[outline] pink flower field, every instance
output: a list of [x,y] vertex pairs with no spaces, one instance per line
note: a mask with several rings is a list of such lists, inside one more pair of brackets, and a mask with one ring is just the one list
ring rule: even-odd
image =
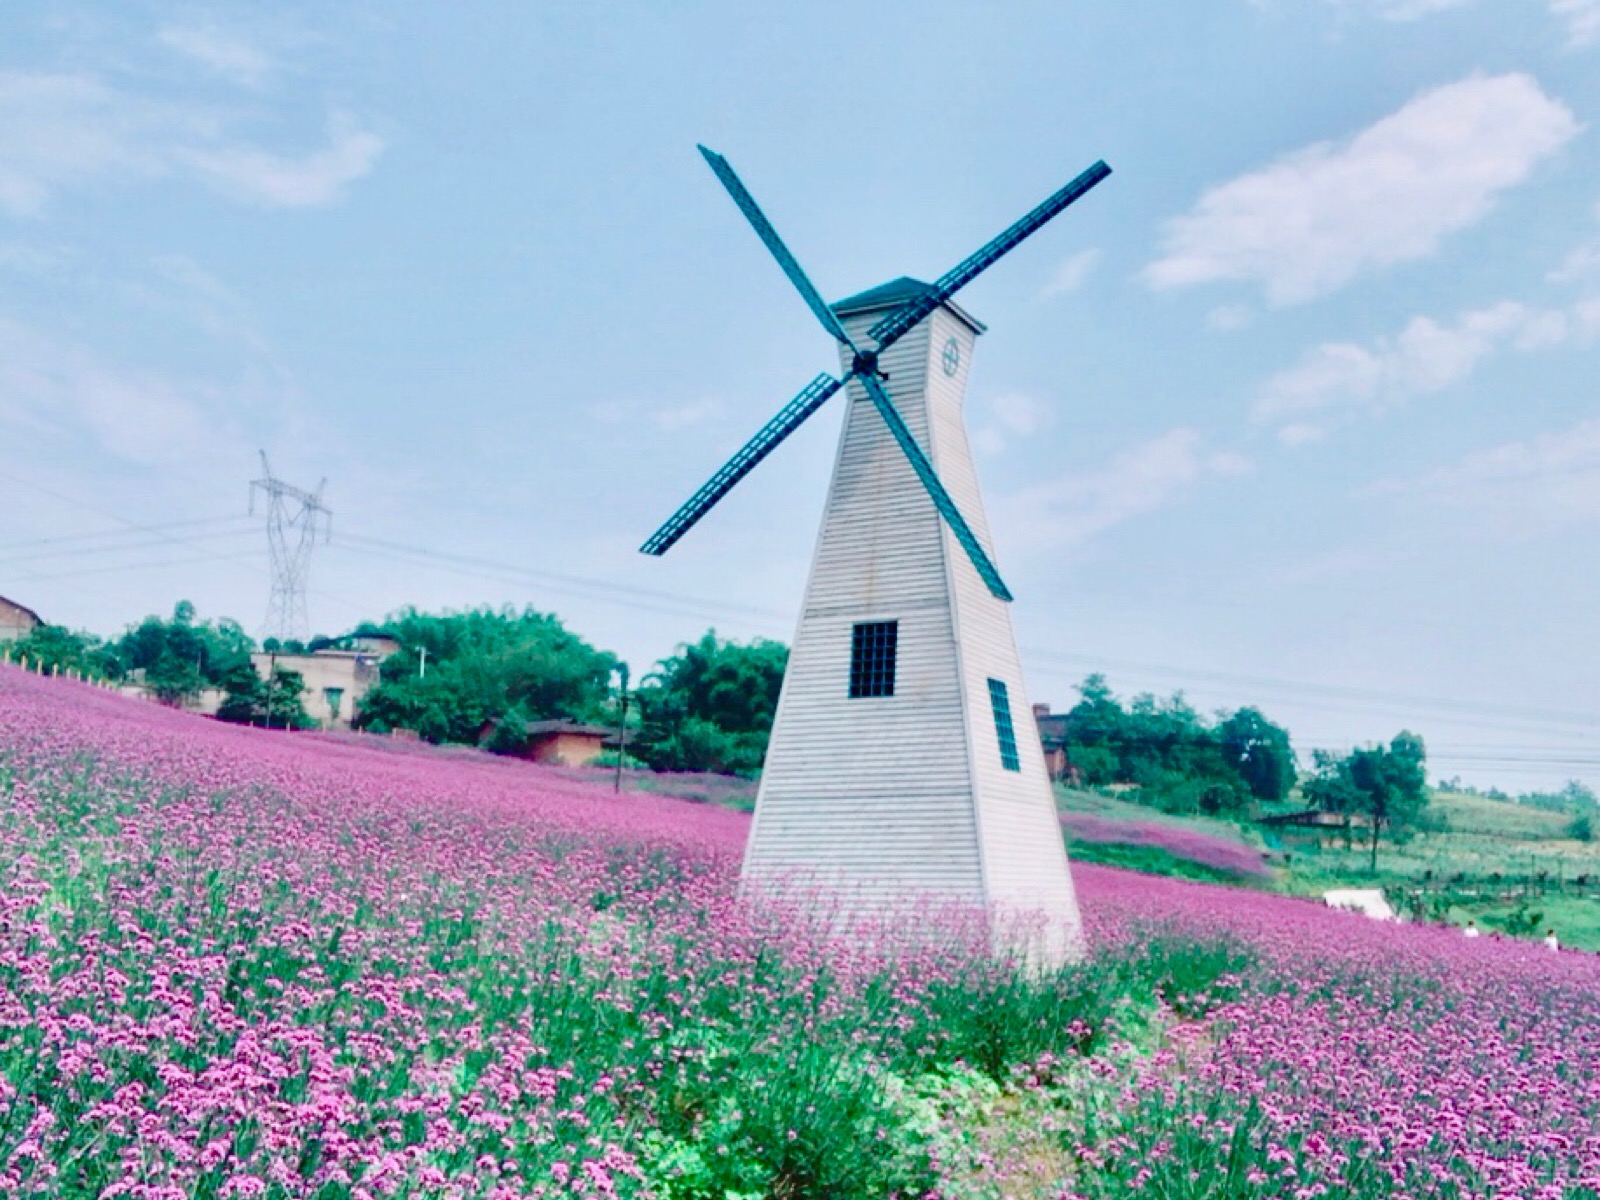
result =
[[914,953],[826,941],[790,914],[741,903],[734,882],[748,818],[711,806],[599,790],[526,764],[384,740],[292,735],[227,726],[0,667],[0,1197],[313,1198],[630,1196],[682,1200],[824,1197],[1600,1197],[1600,964],[1594,956],[1374,922],[1291,899],[1079,865],[1074,870],[1095,949],[1088,963],[1043,976],[963,951],[959,937]]

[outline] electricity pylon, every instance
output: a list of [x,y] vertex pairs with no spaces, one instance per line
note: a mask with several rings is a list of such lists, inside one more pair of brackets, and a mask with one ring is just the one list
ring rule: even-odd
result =
[[250,512],[253,516],[258,489],[265,497],[272,584],[267,616],[263,626],[263,637],[276,637],[282,640],[304,640],[309,634],[306,595],[310,556],[320,530],[325,542],[331,529],[331,511],[322,503],[321,494],[327,481],[324,477],[315,492],[306,492],[273,476],[264,451],[260,452],[264,477],[250,483]]

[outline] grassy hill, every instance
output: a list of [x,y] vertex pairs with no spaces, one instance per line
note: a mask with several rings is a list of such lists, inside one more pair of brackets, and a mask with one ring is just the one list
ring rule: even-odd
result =
[[[1152,873],[1269,888],[1311,897],[1335,887],[1383,887],[1396,907],[1424,920],[1462,925],[1472,919],[1488,930],[1533,937],[1553,927],[1563,944],[1600,952],[1600,842],[1583,842],[1567,835],[1573,816],[1466,793],[1437,791],[1429,805],[1429,829],[1415,832],[1400,845],[1386,839],[1380,845],[1376,878],[1370,872],[1369,850],[1359,841],[1349,849],[1336,837],[1325,837],[1319,845],[1236,821],[1170,815],[1115,797],[1071,789],[1057,789],[1070,852],[1076,861],[1105,863]],[[1261,864],[1258,871],[1247,867],[1252,856]]]

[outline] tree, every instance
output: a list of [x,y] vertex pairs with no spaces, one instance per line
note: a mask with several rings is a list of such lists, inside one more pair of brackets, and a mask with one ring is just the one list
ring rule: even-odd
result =
[[1257,708],[1245,707],[1228,716],[1216,730],[1223,757],[1240,775],[1252,796],[1259,800],[1280,801],[1287,797],[1297,778],[1297,761],[1287,731],[1271,722]]
[[1252,798],[1280,799],[1293,783],[1294,757],[1287,733],[1254,709],[1242,710],[1213,727],[1179,692],[1164,700],[1148,693],[1136,696],[1125,709],[1112,693],[1103,675],[1091,674],[1080,686],[1081,699],[1062,719],[1068,759],[1086,785],[1135,784],[1139,801],[1173,812],[1228,813],[1247,808]]
[[115,678],[120,672],[115,653],[96,636],[86,632],[69,630],[61,626],[42,624],[31,629],[27,635],[10,644],[11,657],[15,660],[25,657],[37,668],[45,672],[75,672],[91,678]]
[[149,616],[139,626],[130,628],[114,646],[115,654],[125,672],[140,671],[145,685],[164,703],[177,704],[208,686],[218,687],[240,666],[248,668],[254,644],[237,622],[226,618],[213,622],[197,621],[194,606],[187,601],[179,601],[170,620]]
[[1394,836],[1414,825],[1428,803],[1424,742],[1419,736],[1402,730],[1387,747],[1380,745],[1358,748],[1342,758],[1325,751],[1316,752],[1316,775],[1304,785],[1304,794],[1313,805],[1326,811],[1366,816],[1370,823],[1371,873],[1376,874],[1378,841],[1385,828]]
[[229,722],[287,729],[315,728],[316,724],[307,713],[303,705],[304,681],[302,674],[280,666],[275,667],[270,680],[263,680],[253,666],[247,665],[232,670],[223,683],[227,695],[217,713],[218,719]]
[[407,609],[386,625],[402,648],[383,662],[380,681],[364,698],[355,724],[379,733],[398,728],[411,729],[430,742],[474,742],[495,737],[497,748],[509,748],[511,739],[502,731],[513,731],[530,721],[556,718],[595,719],[603,715],[615,656],[598,650],[565,628],[557,617],[532,610],[481,608],[458,613],[426,614]]
[[1517,797],[1519,803],[1550,811],[1574,814],[1600,814],[1600,802],[1593,790],[1578,780],[1570,780],[1556,793],[1531,792]]
[[675,657],[661,661],[637,693],[641,725],[638,742],[629,749],[655,769],[711,771],[734,774],[754,774],[762,766],[779,697],[788,651],[782,644],[760,638],[746,645],[719,640],[711,630],[698,643],[681,645]]

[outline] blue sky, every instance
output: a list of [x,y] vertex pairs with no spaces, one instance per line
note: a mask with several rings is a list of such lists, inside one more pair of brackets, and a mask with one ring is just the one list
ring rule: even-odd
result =
[[641,557],[636,545],[781,404],[834,360],[830,345],[694,151],[698,141],[727,154],[824,293],[836,299],[902,274],[933,278],[1098,157],[1116,174],[960,296],[991,329],[977,348],[967,414],[1033,697],[1065,708],[1084,673],[1103,669],[1118,692],[1182,690],[1202,710],[1258,703],[1308,750],[1422,732],[1436,773],[1512,789],[1600,781],[1600,394],[1600,0],[1303,0],[983,5],[915,4],[8,5],[0,18],[0,591],[55,621],[108,634],[181,598],[257,629],[269,594],[264,528],[245,508],[262,447],[280,476],[308,488],[326,476],[333,536],[312,561],[311,622],[328,633],[399,608],[530,602],[642,669],[711,625],[729,637],[791,636],[842,412],[826,408],[663,560]]

